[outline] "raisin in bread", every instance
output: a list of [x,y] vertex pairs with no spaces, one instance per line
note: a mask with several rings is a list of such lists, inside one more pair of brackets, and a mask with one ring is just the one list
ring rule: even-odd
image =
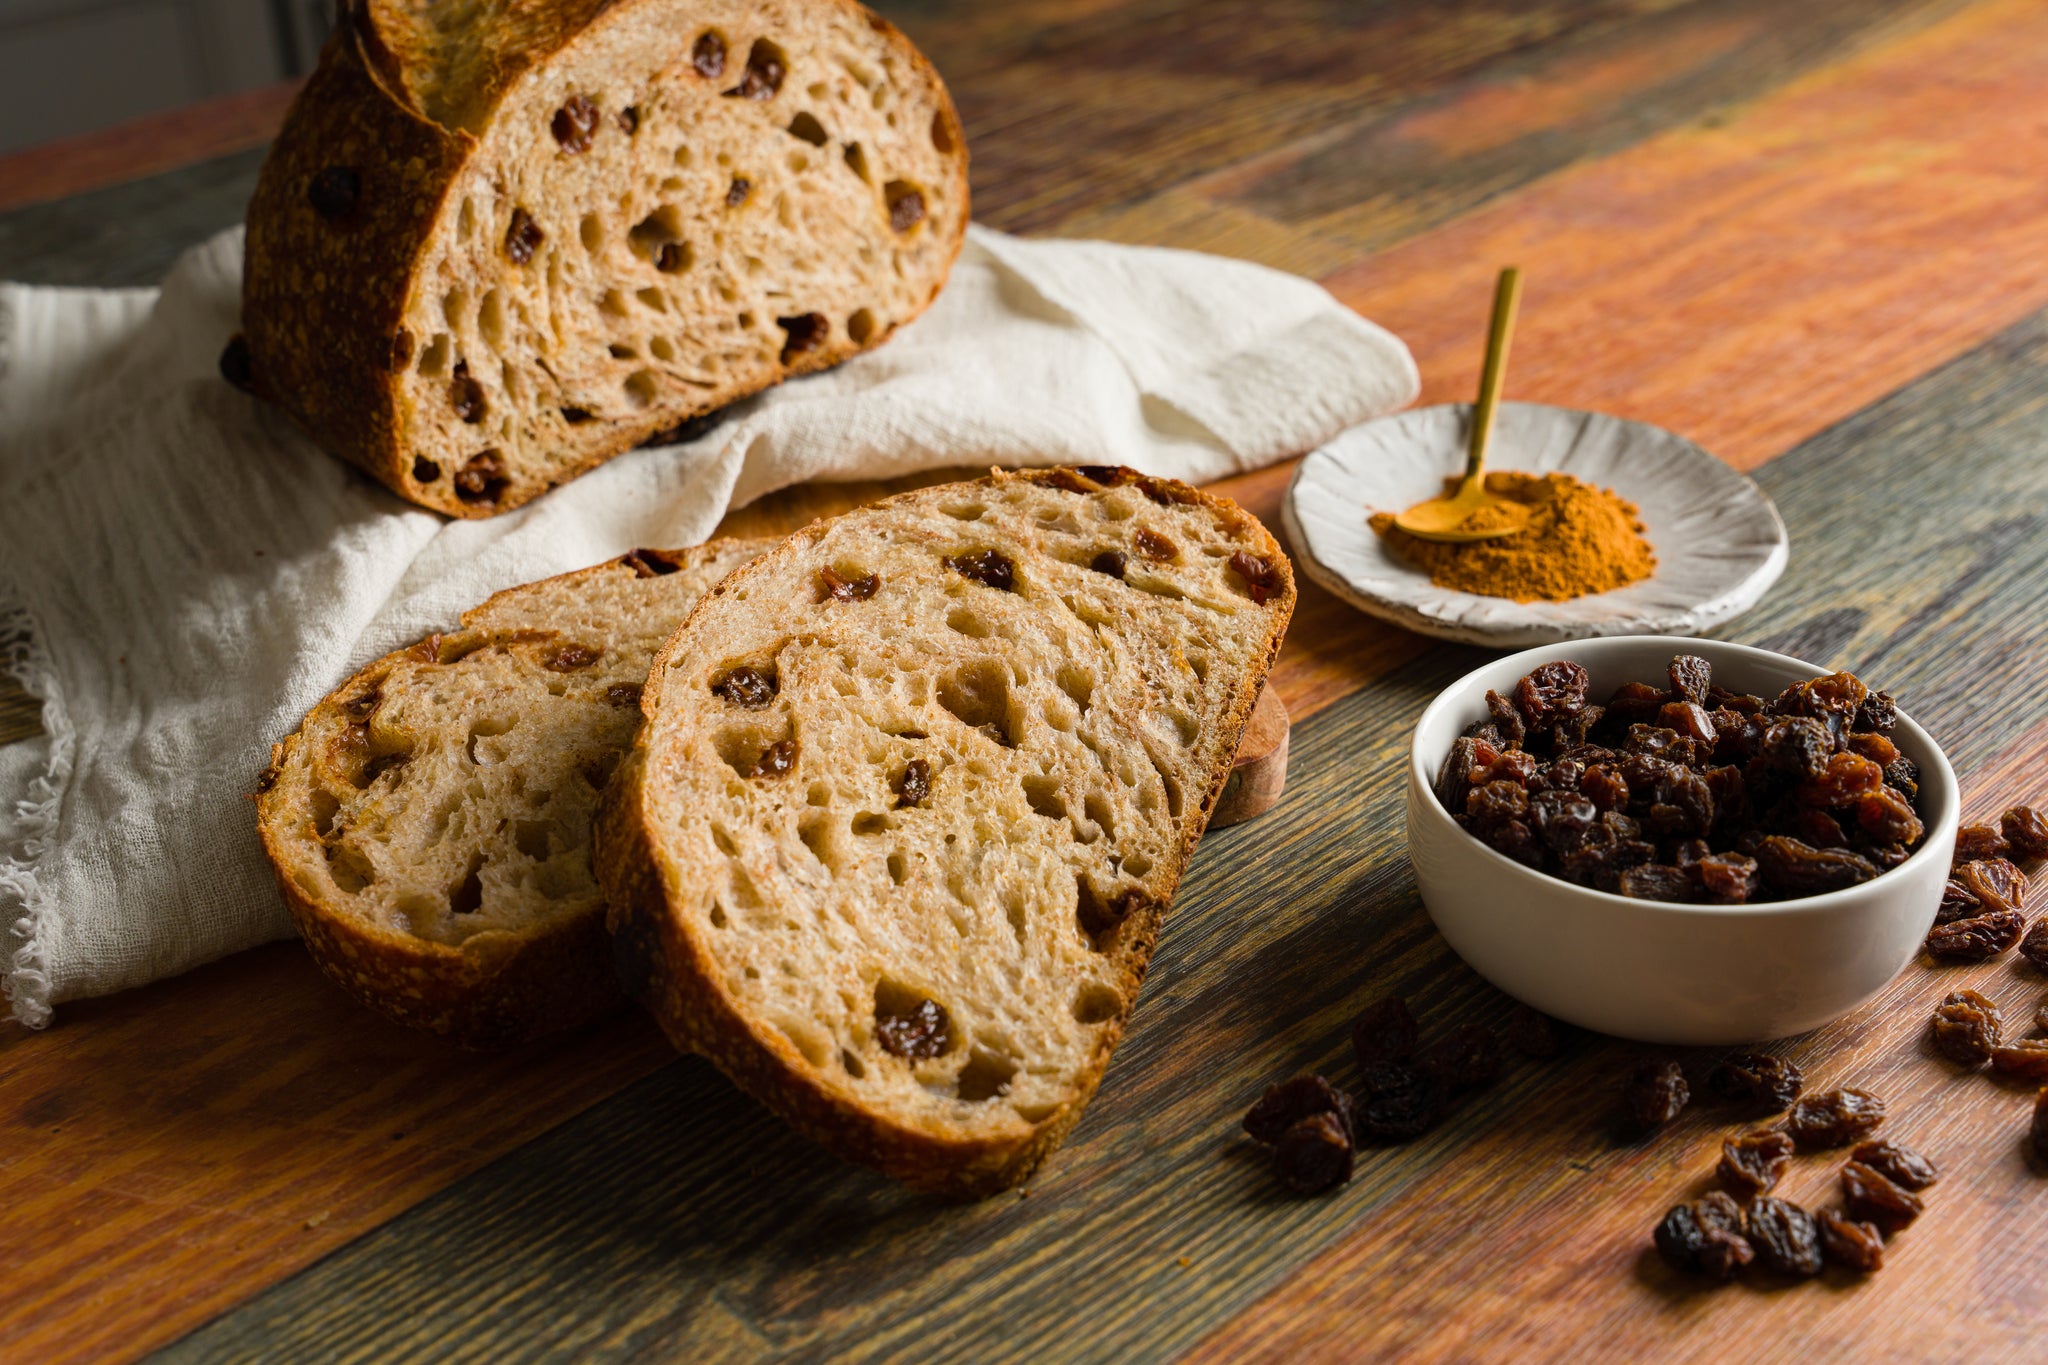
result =
[[650,661],[707,587],[775,542],[724,540],[681,552],[640,551],[596,567],[506,591],[464,615],[461,630],[428,639],[363,668],[311,711],[298,731],[277,745],[257,793],[259,833],[303,938],[322,970],[360,1000],[391,1018],[478,1047],[505,1044],[584,1022],[621,1001],[590,859],[590,824],[597,797],[640,722],[639,699]]
[[1295,602],[1291,569],[1267,530],[1233,504],[1173,482],[1096,468],[1013,474],[912,492],[810,527],[709,593],[654,664],[643,706],[649,719],[602,801],[596,847],[623,978],[681,1048],[701,1053],[806,1135],[920,1188],[980,1196],[1021,1181],[1077,1121],[1122,1033],[1164,914],[1226,776]]
[[265,163],[248,215],[243,328],[222,369],[287,410],[317,440],[416,503],[460,517],[498,513],[703,413],[879,344],[935,297],[962,242],[968,215],[966,156],[955,111],[938,76],[901,33],[851,0],[351,0]]

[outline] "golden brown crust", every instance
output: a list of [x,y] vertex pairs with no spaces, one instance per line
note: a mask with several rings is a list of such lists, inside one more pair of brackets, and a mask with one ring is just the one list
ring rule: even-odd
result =
[[[637,985],[636,993],[678,1048],[706,1056],[742,1089],[778,1113],[797,1131],[849,1159],[869,1165],[917,1189],[966,1198],[982,1198],[1020,1183],[1065,1140],[1092,1096],[1124,1030],[1157,941],[1161,922],[1228,776],[1231,756],[1282,642],[1296,597],[1291,565],[1265,528],[1231,501],[1173,481],[1116,469],[1111,477],[1161,500],[1197,503],[1255,536],[1280,578],[1268,607],[1266,650],[1258,667],[1248,672],[1223,714],[1231,735],[1199,804],[1201,819],[1193,822],[1161,884],[1165,894],[1128,914],[1105,949],[1118,963],[1124,1015],[1103,1029],[1091,1065],[1070,1100],[1018,1138],[966,1139],[896,1123],[815,1082],[786,1035],[757,1027],[747,1011],[726,991],[715,965],[672,912],[639,774],[646,763],[646,729],[608,785],[593,826],[594,862],[610,908],[607,920],[625,977]],[[655,662],[641,703],[650,718],[660,705],[670,652],[714,599],[740,589],[765,570],[766,557],[732,574],[704,596]],[[1018,480],[1072,489],[1078,471],[1061,469],[1004,473],[949,489]],[[791,536],[784,553],[818,538],[824,521]],[[921,490],[874,504],[879,507],[933,493]]]

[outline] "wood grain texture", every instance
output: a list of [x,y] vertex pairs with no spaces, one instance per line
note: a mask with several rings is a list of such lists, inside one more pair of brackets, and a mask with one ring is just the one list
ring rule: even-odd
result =
[[[1351,1185],[1326,1199],[1286,1199],[1236,1120],[1266,1081],[1314,1067],[1349,1083],[1348,1023],[1361,1006],[1387,992],[1408,996],[1428,1029],[1502,1021],[1508,1002],[1464,968],[1428,924],[1402,853],[1398,772],[1415,718],[1435,692],[1486,655],[1442,645],[1297,727],[1290,798],[1257,825],[1211,835],[1185,884],[1125,1045],[1078,1134],[1022,1197],[961,1208],[920,1200],[806,1148],[696,1061],[677,1062],[179,1343],[168,1360],[238,1359],[319,1349],[347,1358],[559,1359],[604,1354],[738,1361],[773,1351],[797,1359],[1213,1359],[1725,1359],[1738,1341],[1762,1358],[2022,1358],[2033,1339],[2048,1185],[2021,1157],[2026,1092],[1955,1073],[1924,1050],[1926,1008],[1966,981],[2025,1011],[2048,983],[2024,965],[1907,970],[1875,1006],[1782,1045],[1820,1086],[1853,1081],[1880,1091],[1893,1107],[1885,1131],[1930,1152],[1949,1172],[1874,1282],[1703,1291],[1646,1254],[1648,1231],[1667,1204],[1697,1191],[1732,1116],[1701,1104],[1654,1142],[1615,1140],[1613,1080],[1648,1050],[1584,1034],[1553,1063],[1524,1062],[1417,1143],[1366,1152]],[[2048,508],[2021,501],[2039,478],[2037,415],[2048,403],[2048,317],[2032,321],[1761,471],[1790,520],[1800,559],[1758,611],[1725,634],[1758,644],[1832,641],[1818,662],[1853,666],[1892,688],[1955,756],[1976,809],[2048,790],[2048,692],[2012,682],[2048,662]],[[1785,1192],[1818,1203],[1841,1159],[1801,1158]],[[1984,686],[1977,660],[2000,649],[2002,685]]]

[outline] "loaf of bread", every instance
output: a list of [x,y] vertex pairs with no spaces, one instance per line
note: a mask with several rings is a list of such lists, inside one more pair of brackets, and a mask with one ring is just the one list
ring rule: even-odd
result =
[[499,594],[463,616],[462,627],[371,663],[313,708],[298,731],[277,745],[257,795],[259,832],[302,937],[322,970],[359,1000],[393,1019],[477,1047],[501,1045],[579,1024],[621,1002],[590,855],[590,825],[599,793],[638,727],[640,694],[652,658],[707,588],[774,542],[723,540],[686,552],[635,551],[622,559]]
[[710,591],[655,663],[642,704],[648,720],[602,801],[596,847],[623,978],[681,1048],[701,1053],[809,1137],[919,1188],[980,1196],[1021,1181],[1077,1121],[1122,1034],[1166,909],[1226,776],[1295,602],[1291,568],[1267,530],[1233,504],[1173,482],[1110,469],[1063,469],[929,487],[812,526]]
[[223,358],[223,371],[284,408],[319,442],[418,504],[457,516],[489,516],[739,398],[877,345],[934,299],[962,242],[968,215],[966,155],[956,114],[936,73],[898,30],[847,0],[344,0],[340,21],[266,160],[248,214],[242,333]]

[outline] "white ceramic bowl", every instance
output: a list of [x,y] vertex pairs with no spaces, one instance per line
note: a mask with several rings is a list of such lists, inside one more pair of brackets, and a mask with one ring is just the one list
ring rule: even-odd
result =
[[1459,829],[1432,793],[1433,781],[1459,732],[1486,715],[1484,692],[1508,690],[1541,663],[1568,658],[1587,668],[1595,700],[1627,681],[1661,682],[1672,655],[1690,652],[1708,660],[1722,686],[1770,697],[1791,683],[1828,672],[1784,655],[1712,640],[1638,635],[1552,644],[1505,656],[1472,672],[1442,693],[1419,720],[1411,751],[1406,794],[1408,848],[1423,900],[1443,936],[1467,963],[1499,988],[1547,1014],[1603,1033],[1668,1045],[1722,1045],[1794,1035],[1838,1018],[1871,998],[1913,957],[1934,922],[1953,849],[1960,805],[1955,772],[1926,731],[1902,714],[1893,740],[1920,769],[1919,807],[1928,828],[1923,844],[1900,866],[1850,889],[1807,898],[1742,906],[1689,905],[1637,900],[1588,889],[1524,867]]

